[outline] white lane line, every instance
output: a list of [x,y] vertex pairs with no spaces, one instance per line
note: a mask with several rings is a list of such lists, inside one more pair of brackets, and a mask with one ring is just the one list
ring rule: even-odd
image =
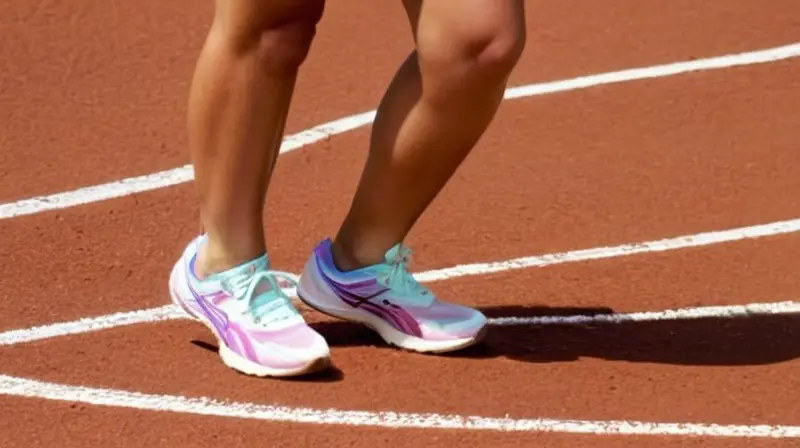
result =
[[788,45],[762,50],[667,64],[649,67],[637,68],[586,76],[560,81],[516,87],[506,90],[505,98],[510,99],[585,88],[634,80],[650,79],[675,75],[685,73],[772,62],[800,56],[800,42]]
[[[424,282],[434,282],[462,277],[488,274],[533,267],[542,267],[560,264],[626,256],[651,252],[660,252],[789,233],[800,231],[800,218],[766,224],[683,236],[646,242],[588,249],[520,258],[500,262],[467,264],[414,274],[418,280]],[[125,312],[25,329],[13,330],[0,333],[0,346],[8,345],[141,323],[181,318],[183,313],[169,306]],[[685,319],[695,315],[699,317],[718,317],[751,313],[772,314],[798,312],[799,303],[775,303],[750,305],[745,307],[709,307],[649,313],[595,316],[526,318],[512,317],[492,320],[494,325],[529,324],[562,324],[596,322],[623,322],[633,320]],[[287,290],[293,296],[294,290]]]
[[[693,307],[646,312],[620,313],[562,316],[545,316],[529,317],[515,316],[492,318],[488,319],[489,325],[499,326],[548,325],[619,324],[630,322],[649,322],[687,320],[709,318],[724,318],[728,319],[772,315],[800,314],[800,301],[784,301],[767,303],[754,303],[742,305]],[[66,322],[45,325],[24,329],[12,330],[0,333],[0,346],[8,346],[65,336],[75,335],[126,326],[190,318],[178,307],[172,304],[163,306],[129,312],[123,312]]]
[[759,303],[754,303],[743,305],[697,307],[648,312],[620,313],[589,315],[527,317],[505,317],[489,319],[490,324],[498,326],[539,325],[572,325],[595,324],[620,324],[630,322],[649,322],[720,318],[728,319],[770,315],[800,314],[800,302],[783,301],[785,302]]
[[63,336],[72,335],[109,329],[117,327],[170,320],[188,318],[187,314],[172,304],[164,306],[127,312],[121,312],[95,317],[82,318],[74,321],[49,324],[25,329],[12,330],[0,333],[0,346],[6,346]]
[[420,281],[426,282],[457,278],[463,276],[482,275],[526,268],[546,266],[565,263],[604,259],[653,252],[659,252],[704,246],[747,239],[753,239],[791,233],[800,231],[800,218],[720,231],[713,231],[652,241],[607,247],[603,247],[535,256],[523,257],[500,262],[465,264],[438,270],[427,271],[414,276]]
[[150,394],[109,389],[64,385],[0,375],[0,394],[32,398],[42,398],[59,401],[145,410],[279,422],[370,427],[432,429],[484,430],[512,432],[535,432],[610,435],[686,436],[764,438],[800,438],[800,426],[764,425],[730,425],[691,423],[665,423],[634,421],[593,421],[546,419],[526,419],[472,416],[431,413],[377,412],[361,410],[315,409],[214,400],[207,397],[193,398],[178,396]]
[[[283,422],[400,428],[450,429],[572,433],[603,435],[639,435],[773,438],[800,438],[800,427],[773,425],[728,425],[685,423],[663,423],[632,421],[595,421],[503,418],[451,415],[299,408],[219,401],[208,398],[191,398],[65,385],[0,375],[0,394],[115,407]],[[542,266],[601,258],[616,257],[648,252],[670,250],[798,231],[799,219],[717,232],[711,232],[643,243],[576,251],[525,258],[498,263],[463,265],[441,270],[424,272],[418,275],[422,280],[433,281],[534,266]],[[709,318],[723,318],[796,313],[800,312],[800,302],[777,302],[734,306],[713,306],[661,311],[619,314],[571,316],[507,317],[489,319],[491,325],[566,325],[594,323],[612,323]],[[136,324],[186,318],[183,312],[171,305],[155,308],[121,313],[0,333],[0,347],[62,336],[71,335]]]
[[[551,82],[531,84],[507,89],[505,99],[512,99],[587,88],[594,86],[630,81],[663,77],[692,72],[772,62],[800,56],[800,42],[788,45],[755,51],[694,60],[604,73]],[[193,180],[193,170],[190,164],[181,167],[147,175],[134,177],[108,183],[76,189],[71,191],[31,198],[0,204],[0,220],[96,202],[166,187]],[[319,141],[372,123],[375,115],[375,109],[319,125],[305,131],[286,137],[280,149],[281,153],[289,152]]]
[[[181,167],[146,175],[128,178],[117,181],[82,188],[55,194],[30,198],[4,204],[0,204],[0,220],[92,203],[172,186],[191,181],[194,177],[193,166],[188,164]],[[289,152],[338,134],[346,132],[371,123],[374,119],[375,111],[370,111],[329,122],[285,137],[279,153]]]

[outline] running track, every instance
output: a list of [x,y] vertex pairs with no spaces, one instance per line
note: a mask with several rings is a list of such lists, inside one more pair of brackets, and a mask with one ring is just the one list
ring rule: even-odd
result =
[[[415,268],[440,293],[479,307],[496,320],[484,346],[442,358],[388,350],[367,330],[307,314],[332,343],[337,372],[305,380],[261,380],[238,375],[218,362],[209,333],[166,306],[167,271],[197,223],[185,145],[184,116],[188,82],[211,12],[210,5],[179,1],[9,0],[0,5],[0,105],[0,382],[0,447],[350,446],[635,447],[795,447],[800,439],[800,319],[800,130],[800,4],[796,0],[703,2],[690,0],[529,2],[530,45],[512,81],[513,90],[485,139],[414,232]],[[370,112],[410,43],[397,2],[330,1],[317,41],[302,74],[267,212],[271,252],[280,267],[297,272],[314,242],[334,231],[345,210],[366,151]],[[341,117],[352,117],[309,132],[300,132]],[[644,70],[581,78],[631,68]]]

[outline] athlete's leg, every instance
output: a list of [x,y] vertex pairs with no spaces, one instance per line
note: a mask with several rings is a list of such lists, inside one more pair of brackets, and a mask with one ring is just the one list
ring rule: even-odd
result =
[[219,341],[219,353],[225,364],[241,372],[261,376],[290,376],[318,370],[328,365],[329,349],[323,338],[309,327],[278,284],[278,278],[289,276],[271,269],[263,235],[262,216],[266,192],[281,140],[298,70],[308,51],[323,9],[323,0],[217,0],[214,20],[198,61],[190,93],[188,121],[191,151],[199,195],[202,226],[206,232],[188,244],[172,271],[169,283],[173,301],[210,328]]
[[416,43],[416,50],[403,63],[380,104],[374,125],[369,156],[350,210],[335,240],[333,249],[337,264],[346,270],[382,261],[385,251],[403,239],[421,214],[444,186],[490,124],[502,99],[508,77],[524,48],[525,36],[524,0],[404,0]]
[[418,218],[443,187],[489,125],[502,99],[508,76],[520,56],[525,40],[523,0],[406,0],[405,4],[412,26],[417,48],[401,66],[379,107],[373,131],[369,156],[351,208],[334,244],[328,239],[319,244],[306,264],[298,286],[298,295],[307,304],[330,315],[364,323],[377,331],[387,342],[407,349],[425,352],[441,352],[459,349],[475,343],[485,331],[486,317],[476,310],[441,300],[412,277],[407,270],[408,249],[400,244]]
[[217,0],[214,20],[199,58],[191,88],[188,115],[189,141],[200,203],[201,222],[209,238],[202,248],[198,268],[205,275],[237,265],[264,254],[265,246],[262,216],[266,191],[280,144],[298,70],[306,56],[323,10],[324,0]]

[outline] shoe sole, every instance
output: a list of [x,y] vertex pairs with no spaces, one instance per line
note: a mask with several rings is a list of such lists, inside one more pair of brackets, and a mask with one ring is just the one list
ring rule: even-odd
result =
[[229,349],[213,325],[208,319],[194,311],[183,303],[176,291],[174,283],[175,269],[173,267],[169,288],[171,299],[174,304],[178,306],[192,318],[204,324],[211,332],[217,340],[219,355],[225,365],[239,372],[250,376],[283,378],[314,374],[329,368],[331,364],[330,356],[316,358],[299,367],[291,369],[284,369],[274,368],[255,363],[241,356]]

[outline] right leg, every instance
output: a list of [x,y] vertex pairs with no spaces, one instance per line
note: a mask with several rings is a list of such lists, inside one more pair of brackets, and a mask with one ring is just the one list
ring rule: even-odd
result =
[[262,255],[266,252],[262,222],[264,202],[269,181],[281,141],[298,70],[307,54],[324,7],[324,0],[217,0],[215,17],[198,61],[190,92],[188,117],[189,141],[199,197],[202,226],[209,236],[201,251],[198,267],[203,276],[221,271]]
[[325,0],[216,0],[215,17],[198,61],[190,93],[188,120],[190,145],[200,203],[200,217],[205,233],[189,243],[171,273],[169,284],[173,300],[190,315],[204,323],[217,337],[220,355],[225,364],[241,372],[261,376],[288,376],[306,373],[326,367],[329,361],[329,349],[323,338],[309,327],[278,284],[278,278],[289,276],[270,269],[262,227],[264,200],[281,141],[298,70],[307,55]]

